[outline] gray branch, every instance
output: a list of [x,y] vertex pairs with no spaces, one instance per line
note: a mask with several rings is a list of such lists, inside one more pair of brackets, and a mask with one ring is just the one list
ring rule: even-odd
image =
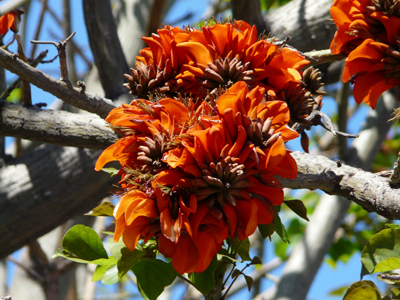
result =
[[400,219],[400,185],[395,186],[391,186],[388,177],[382,177],[341,163],[339,164],[323,156],[317,155],[311,155],[295,151],[292,154],[298,165],[298,175],[296,179],[292,180],[279,178],[280,183],[285,187],[293,189],[307,189],[314,190],[319,189],[330,195],[342,196],[355,202],[370,212],[375,212],[389,219]]
[[272,36],[275,36],[281,39],[288,37],[290,38],[288,44],[302,51],[310,51],[316,49],[325,49],[329,48],[330,43],[336,30],[336,27],[331,17],[329,10],[334,0],[320,0],[316,1],[304,0],[294,0],[279,8],[268,13],[265,17],[266,22],[271,29]]
[[0,258],[3,258],[58,226],[75,216],[88,212],[102,200],[106,194],[112,190],[113,186],[117,181],[116,177],[111,178],[107,173],[94,171],[94,163],[102,151],[68,147],[60,147],[47,145],[39,148],[21,158],[11,161],[7,167],[0,169]]
[[99,96],[86,93],[80,93],[80,89],[76,88],[71,89],[67,87],[65,82],[53,78],[24,62],[10,53],[0,48],[0,66],[16,74],[25,80],[31,83],[45,91],[76,107],[96,114],[103,118],[107,116],[108,112],[115,107],[111,100],[105,99]]
[[94,149],[103,149],[109,145],[118,138],[115,132],[110,128],[106,126],[106,122],[98,116],[90,114],[75,114],[64,111],[43,110],[34,106],[30,107],[25,107],[21,105],[11,104],[0,99],[0,135],[6,136],[10,136],[63,146],[69,146]]

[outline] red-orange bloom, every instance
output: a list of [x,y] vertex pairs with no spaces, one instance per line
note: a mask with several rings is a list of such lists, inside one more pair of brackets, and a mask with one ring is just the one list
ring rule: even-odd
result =
[[241,81],[235,84],[216,100],[216,108],[203,101],[195,110],[191,100],[181,102],[176,99],[166,98],[154,103],[143,100],[135,100],[130,104],[113,110],[107,118],[114,128],[125,136],[104,151],[96,165],[96,169],[101,169],[104,164],[117,159],[122,165],[121,172],[125,193],[113,212],[116,219],[115,241],[122,238],[127,247],[133,250],[140,239],[146,240],[153,236],[157,239],[158,250],[167,257],[171,257],[173,266],[180,273],[202,272],[206,269],[217,252],[221,249],[223,241],[229,236],[243,240],[254,232],[259,224],[269,224],[275,216],[273,206],[283,203],[283,191],[273,176],[278,175],[288,178],[295,178],[297,174],[296,164],[283,142],[299,137],[297,133],[286,126],[291,118],[288,107],[284,101],[267,101],[265,88],[257,87],[249,91],[245,82]]
[[129,83],[124,85],[129,88],[132,94],[147,99],[149,93],[153,93],[169,94],[176,91],[177,87],[175,77],[181,66],[185,62],[176,44],[188,41],[188,33],[177,27],[164,26],[164,28],[157,31],[158,35],[154,34],[150,37],[145,37],[141,38],[150,46],[140,51],[140,56],[136,56],[136,69],[131,69],[131,75],[124,75]]
[[11,11],[0,17],[0,34],[6,34],[8,30],[12,30],[14,32],[18,32],[19,26],[20,20],[21,22],[21,17],[19,16],[24,13],[24,9],[16,9],[12,11]]
[[348,54],[358,46],[366,39],[370,38],[383,43],[395,44],[400,30],[400,13],[397,1],[392,0],[388,1],[352,0],[335,0],[330,11],[334,21],[338,28],[334,38],[331,44],[331,49],[332,53],[337,54],[341,53]]
[[289,111],[286,104],[281,101],[273,101],[265,102],[265,88],[256,88],[249,92],[244,82],[238,82],[217,100],[218,117],[203,117],[202,124],[206,129],[202,130],[197,125],[186,132],[193,138],[184,138],[180,147],[170,151],[163,159],[173,168],[181,168],[188,176],[194,178],[190,182],[195,189],[198,201],[206,203],[208,207],[213,208],[215,214],[226,219],[230,229],[230,235],[243,239],[253,233],[258,224],[270,224],[274,214],[272,205],[280,205],[283,201],[283,193],[273,176],[278,175],[288,178],[295,178],[297,174],[297,165],[284,146],[284,141],[298,137],[297,133],[286,127],[290,117]]
[[375,41],[371,39],[366,39],[361,45],[351,52],[346,60],[346,64],[343,74],[343,81],[348,81],[354,76],[352,80],[354,83],[353,93],[357,104],[363,101],[374,109],[380,95],[385,91],[400,84],[400,52],[389,46]]
[[235,21],[234,23],[218,24],[203,27],[203,32],[194,31],[189,33],[190,42],[176,44],[189,63],[183,65],[179,73],[176,77],[178,84],[184,91],[204,98],[210,92],[219,86],[228,87],[239,81],[245,81],[251,89],[258,85],[279,90],[287,81],[300,79],[299,69],[309,63],[299,53],[288,48],[281,47],[266,40],[257,40],[257,29],[242,21]]

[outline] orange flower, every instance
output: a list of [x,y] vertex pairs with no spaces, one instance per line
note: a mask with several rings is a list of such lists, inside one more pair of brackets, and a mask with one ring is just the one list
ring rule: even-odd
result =
[[[140,56],[136,56],[136,70],[131,68],[131,75],[124,74],[128,81],[125,85],[133,95],[137,95],[141,98],[148,99],[149,93],[156,94],[154,93],[169,94],[176,91],[177,87],[175,77],[180,68],[183,63],[181,54],[176,44],[188,41],[188,33],[177,27],[164,26],[164,28],[157,31],[158,35],[153,34],[152,37],[145,37],[141,38],[150,46],[140,51]],[[188,31],[194,29],[188,29]]]
[[343,73],[343,81],[345,82],[351,79],[354,84],[353,92],[356,102],[360,103],[363,101],[374,109],[379,97],[383,92],[400,84],[400,51],[390,46],[375,41],[371,39],[367,39],[358,47],[350,53],[347,59]]
[[400,27],[400,14],[398,4],[396,4],[397,0],[384,1],[382,0],[373,1],[367,0],[335,0],[330,11],[334,21],[338,28],[334,38],[331,44],[331,49],[332,53],[337,54],[341,53],[348,54],[358,46],[366,39],[370,38],[383,43],[395,44]]
[[12,11],[11,11],[0,17],[0,34],[6,34],[9,29],[13,31],[14,32],[18,32],[19,28],[19,24],[21,20],[21,19],[20,15],[24,13],[24,9],[16,9]]
[[205,270],[228,236],[243,240],[254,232],[259,224],[269,224],[275,216],[273,206],[283,203],[283,191],[274,176],[278,175],[287,178],[296,178],[298,166],[285,147],[285,142],[298,137],[297,133],[287,127],[290,117],[288,106],[284,101],[267,101],[266,89],[260,86],[249,91],[246,82],[241,81],[235,84],[216,100],[215,107],[204,101],[195,109],[191,99],[175,99],[167,98],[154,102],[143,100],[135,100],[129,105],[114,109],[106,119],[123,137],[103,152],[95,166],[98,171],[109,161],[118,160],[122,166],[120,173],[124,178],[121,182],[125,192],[114,212],[116,220],[115,240],[122,238],[127,247],[134,249],[140,239],[148,240],[152,236],[156,237],[158,250],[166,257],[171,257],[173,266],[179,273],[201,272]]
[[180,43],[176,45],[189,62],[183,65],[179,73],[176,77],[178,85],[186,92],[197,96],[204,97],[219,86],[228,87],[239,81],[245,81],[249,87],[253,88],[259,85],[271,88],[280,89],[288,80],[296,80],[300,79],[299,69],[309,63],[297,52],[287,48],[282,48],[266,40],[257,40],[257,31],[254,25],[253,27],[243,21],[235,21],[234,23],[218,24],[211,26],[204,26],[202,34],[196,31],[189,33],[190,42]]
[[195,126],[187,130],[188,138],[183,138],[181,146],[172,150],[163,159],[173,168],[180,168],[193,180],[188,181],[195,189],[197,200],[213,209],[217,215],[224,216],[230,228],[230,235],[243,239],[253,233],[258,224],[267,224],[271,222],[274,213],[271,205],[280,205],[283,201],[283,193],[273,176],[278,175],[288,178],[295,178],[297,174],[297,166],[283,142],[298,137],[297,133],[286,127],[290,117],[287,105],[281,101],[265,101],[265,88],[256,88],[249,92],[244,82],[238,82],[217,100],[218,116],[212,117],[204,116],[201,122],[202,126]]
[[152,184],[152,192],[143,192],[136,189],[131,191],[124,195],[115,207],[114,215],[116,219],[116,227],[114,235],[114,241],[118,241],[122,237],[124,243],[131,251],[135,248],[139,239],[143,238],[145,243],[152,235],[156,236],[160,252],[166,256],[172,258],[173,267],[180,273],[202,272],[206,269],[214,256],[222,248],[222,242],[228,237],[228,226],[221,218],[217,219],[206,205],[198,208],[196,196],[183,189],[185,174],[178,170],[167,170],[159,173],[156,180]]

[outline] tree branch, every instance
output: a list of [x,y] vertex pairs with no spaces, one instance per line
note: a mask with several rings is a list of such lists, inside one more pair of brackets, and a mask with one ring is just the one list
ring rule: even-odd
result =
[[335,195],[350,199],[360,205],[366,210],[370,212],[375,212],[389,219],[400,219],[400,185],[390,185],[389,178],[379,176],[341,163],[337,163],[323,156],[317,155],[312,155],[295,151],[292,154],[298,164],[298,175],[296,179],[292,180],[279,178],[279,182],[285,187],[296,189],[308,189],[312,190],[319,189],[331,195]]
[[79,148],[51,146],[47,145],[41,147],[25,156],[9,162],[9,166],[0,169],[0,239],[1,243],[0,252],[0,258],[3,258],[65,222],[69,219],[89,211],[98,204],[117,181],[116,177],[111,178],[107,173],[94,171],[94,164],[101,152]]
[[0,48],[0,66],[16,74],[22,78],[47,92],[76,107],[98,115],[103,118],[107,117],[108,112],[116,106],[110,101],[112,100],[105,99],[99,96],[86,93],[80,93],[80,89],[77,88],[69,89],[65,82],[53,78],[15,57],[10,53]]
[[320,0],[316,1],[306,0],[294,0],[279,8],[268,13],[264,18],[271,29],[272,36],[282,39],[290,37],[288,44],[302,51],[311,51],[315,49],[325,49],[329,48],[330,43],[336,30],[336,27],[333,21],[330,21],[331,17],[329,10],[333,2],[332,0]]
[[89,114],[75,114],[64,111],[42,110],[34,106],[28,107],[9,103],[0,99],[0,135],[10,136],[63,146],[69,146],[94,149],[103,149],[107,147],[118,138],[116,133],[110,128],[106,126],[106,122],[97,116]]
[[[319,189],[329,194],[345,197],[357,203],[368,211],[373,211],[385,217],[393,219],[400,219],[400,186],[390,185],[389,179],[340,163],[340,166],[335,162],[323,156],[319,156],[298,152],[291,153],[298,165],[298,175],[296,179],[291,180],[283,178],[279,178],[280,183],[285,187],[296,189]],[[117,135],[99,118],[92,116],[74,114],[62,111],[41,110],[36,108],[25,108],[19,105],[15,105],[4,103],[0,117],[0,134],[9,135],[66,146],[84,147],[94,149],[104,149],[115,141]]]

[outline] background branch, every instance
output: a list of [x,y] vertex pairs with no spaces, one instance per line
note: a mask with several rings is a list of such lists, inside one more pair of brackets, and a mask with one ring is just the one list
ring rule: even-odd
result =
[[79,148],[51,146],[47,145],[39,148],[21,158],[12,160],[7,168],[1,169],[0,174],[0,239],[2,243],[0,250],[0,257],[3,258],[65,222],[69,219],[87,212],[97,205],[112,188],[112,185],[118,181],[116,177],[111,178],[106,172],[94,172],[94,163],[101,152]]
[[90,45],[99,74],[100,80],[104,89],[106,98],[115,99],[120,95],[126,92],[122,85],[125,81],[123,74],[129,72],[129,67],[125,58],[117,32],[117,28],[112,13],[111,4],[109,0],[84,0],[83,7]]

